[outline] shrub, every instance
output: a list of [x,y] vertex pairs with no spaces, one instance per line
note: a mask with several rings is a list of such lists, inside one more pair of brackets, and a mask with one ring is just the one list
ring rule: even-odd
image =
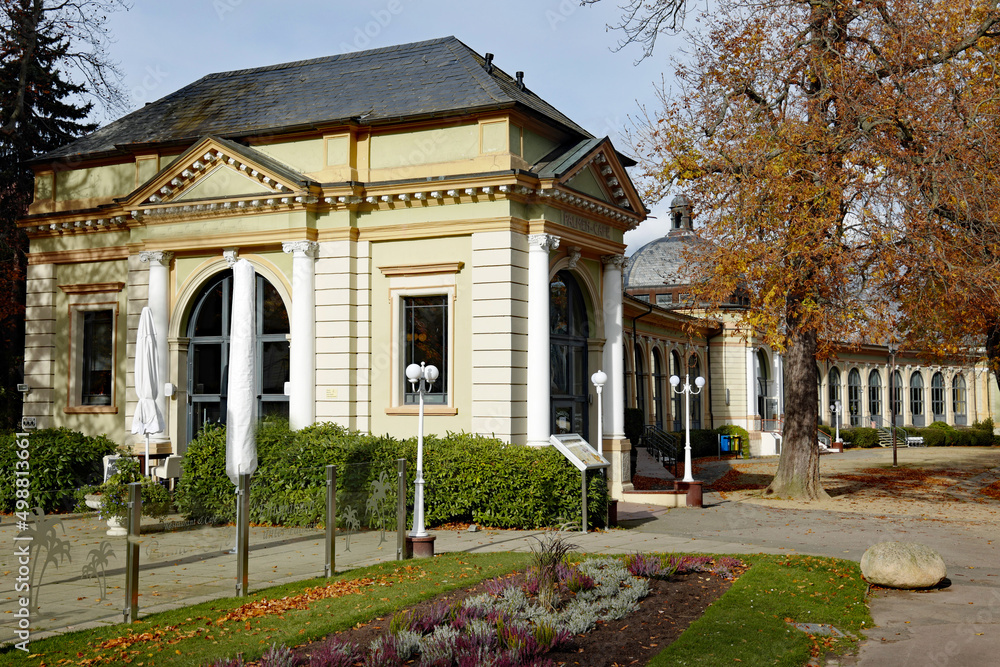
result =
[[841,439],[854,445],[852,446],[863,448],[874,448],[879,446],[878,429],[864,427],[849,429],[840,429]]
[[953,427],[945,422],[940,421],[936,421],[930,424],[929,428],[940,429],[946,431],[953,431],[954,429]]
[[[104,435],[90,436],[65,428],[35,430],[28,437],[29,462],[31,474],[31,505],[40,507],[47,512],[71,510],[74,504],[74,495],[76,488],[103,481],[103,456],[115,453],[117,445]],[[15,510],[15,463],[18,459],[15,433],[0,434],[0,511],[11,512]]]
[[[477,435],[449,433],[446,437],[427,436],[424,443],[425,471],[425,519],[429,525],[460,521],[500,527],[521,528],[545,527],[581,516],[580,473],[554,448],[528,448]],[[337,424],[321,423],[293,433],[284,422],[264,422],[258,429],[258,469],[251,480],[250,505],[251,522],[287,525],[312,525],[325,520],[325,465],[337,465],[337,496],[365,492],[371,484],[391,480],[387,502],[395,496],[396,459],[407,459],[407,501],[411,508],[416,455],[416,438],[401,441],[387,436],[375,436],[351,432]],[[184,471],[177,489],[177,503],[182,513],[195,520],[232,522],[235,518],[234,487],[225,473],[225,428],[216,426],[207,429],[189,445],[183,464]],[[588,505],[597,509],[607,503],[607,486],[599,473],[588,473]],[[602,525],[603,512],[589,512],[589,525]]]
[[633,447],[639,443],[644,431],[645,422],[643,412],[637,408],[625,408],[624,415],[624,433],[627,439],[632,443]]
[[923,442],[924,446],[931,447],[945,446],[947,441],[947,431],[941,428],[932,426],[927,428],[917,429],[916,435],[923,438]]

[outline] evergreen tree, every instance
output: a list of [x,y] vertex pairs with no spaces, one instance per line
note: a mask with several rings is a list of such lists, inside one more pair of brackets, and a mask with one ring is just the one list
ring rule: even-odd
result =
[[[15,390],[23,375],[25,281],[28,244],[26,236],[15,224],[25,214],[33,196],[33,176],[29,161],[95,129],[96,125],[87,121],[94,104],[85,100],[93,94],[93,80],[84,73],[89,85],[72,82],[66,73],[82,56],[92,64],[108,63],[103,57],[102,41],[106,36],[102,28],[95,31],[93,24],[82,28],[78,21],[87,16],[86,12],[107,8],[105,3],[48,3],[43,0],[0,0],[0,429],[17,426],[21,411],[21,397]],[[121,98],[120,93],[112,86],[96,95]],[[94,47],[89,53],[73,47],[80,42]]]

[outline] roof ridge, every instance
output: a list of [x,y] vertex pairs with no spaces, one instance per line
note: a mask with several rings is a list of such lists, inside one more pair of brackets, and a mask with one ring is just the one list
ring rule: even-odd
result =
[[394,51],[405,50],[436,44],[446,44],[450,42],[460,42],[454,35],[433,39],[369,49],[362,49],[331,55],[252,68],[247,68],[207,74],[197,81],[221,79],[257,73],[282,70],[352,58]]

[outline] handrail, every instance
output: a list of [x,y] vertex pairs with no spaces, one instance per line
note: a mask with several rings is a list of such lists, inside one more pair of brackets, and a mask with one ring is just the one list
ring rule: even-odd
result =
[[673,462],[673,473],[676,478],[677,474],[678,458],[678,452],[680,448],[680,440],[674,435],[664,431],[655,425],[646,425],[643,432],[642,443],[648,449],[653,449],[659,456],[662,463],[665,459]]

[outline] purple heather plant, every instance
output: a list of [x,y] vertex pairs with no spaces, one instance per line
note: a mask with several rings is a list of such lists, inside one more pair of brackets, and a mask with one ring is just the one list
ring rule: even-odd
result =
[[242,654],[238,654],[236,658],[219,658],[210,663],[210,667],[244,667],[244,664]]
[[504,578],[498,577],[486,581],[484,585],[486,592],[494,596],[500,596],[505,590],[513,585],[513,581],[510,577]]
[[376,640],[373,644],[372,648],[365,657],[363,663],[364,667],[401,667],[403,662],[397,652],[395,642],[388,639],[388,636],[383,636],[380,640]]
[[661,576],[663,569],[663,565],[662,561],[659,557],[641,553],[630,554],[625,557],[625,566],[630,573],[635,576],[647,578],[652,578]]
[[712,558],[704,556],[681,556],[680,558],[672,557],[670,562],[671,566],[675,567],[678,574],[682,574],[702,572],[711,572],[712,568]]
[[574,564],[564,563],[557,565],[557,574],[560,583],[572,592],[576,593],[582,590],[589,590],[593,589],[595,585],[593,579],[588,575],[581,573]]
[[352,667],[364,659],[363,652],[357,644],[352,642],[347,642],[335,636],[310,656],[309,667]]

